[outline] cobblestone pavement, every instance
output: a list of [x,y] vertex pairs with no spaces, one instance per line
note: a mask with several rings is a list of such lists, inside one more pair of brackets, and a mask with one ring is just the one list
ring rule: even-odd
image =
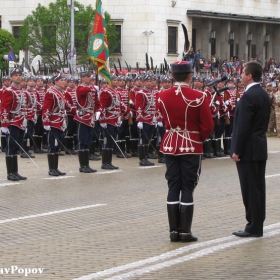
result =
[[[82,174],[78,172],[77,156],[73,157],[67,155],[59,157],[59,170],[67,172],[67,176],[56,179],[48,176],[46,154],[36,156],[35,160],[39,169],[28,159],[19,159],[19,174],[29,177],[27,181],[13,182],[6,180],[5,154],[0,154],[0,279],[84,279],[203,279],[280,279],[279,255],[280,237],[280,209],[279,205],[280,189],[280,139],[271,136],[268,140],[269,148],[269,158],[267,164],[267,214],[264,237],[257,239],[249,238],[241,239],[232,235],[233,231],[243,229],[245,225],[245,217],[235,163],[229,158],[203,160],[199,185],[195,191],[195,211],[192,232],[199,238],[198,242],[191,244],[173,243],[169,241],[166,207],[167,186],[164,176],[165,166],[156,162],[156,166],[151,168],[139,167],[137,157],[126,160],[114,158],[113,163],[121,168],[114,172],[100,170],[100,162],[90,161],[91,167],[99,170],[95,174]],[[39,268],[45,269],[40,274]]]

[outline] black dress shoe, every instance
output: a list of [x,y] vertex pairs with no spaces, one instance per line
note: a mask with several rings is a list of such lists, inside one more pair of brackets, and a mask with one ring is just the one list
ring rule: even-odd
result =
[[84,173],[91,173],[91,171],[86,167],[88,166],[82,166],[79,168],[79,172]]
[[7,176],[7,180],[15,181],[19,181],[20,180],[16,175],[15,173],[9,173]]
[[86,166],[87,168],[90,172],[90,173],[94,173],[98,171],[94,169],[93,170],[90,166]]
[[14,173],[19,179],[20,180],[25,180],[28,178],[23,176],[22,176],[16,172]]
[[90,154],[92,155],[89,155],[89,160],[96,161],[101,160],[101,157],[94,154]]
[[239,237],[261,237],[264,235],[260,234],[253,234],[246,231],[240,230],[241,231],[233,232],[232,234]]
[[57,172],[59,176],[63,176],[66,175],[66,172],[62,172],[57,169],[56,168],[56,172]]
[[114,168],[112,169],[119,169],[119,167],[115,166],[111,163],[108,164]]
[[192,235],[191,231],[190,233],[179,233],[180,237],[180,241],[183,242],[194,242],[198,240],[198,238]]
[[103,163],[101,166],[102,169],[112,170],[115,168],[112,166],[108,163]]
[[180,241],[180,237],[179,232],[175,231],[171,231],[173,232],[170,232],[170,241],[172,242],[176,242]]
[[49,171],[49,175],[52,176],[59,176],[59,174],[56,169],[50,169]]
[[142,159],[139,163],[140,166],[154,166],[154,163],[151,162],[146,159]]
[[24,153],[19,156],[22,158],[34,158],[36,157],[32,155],[28,153],[29,154],[26,153]]

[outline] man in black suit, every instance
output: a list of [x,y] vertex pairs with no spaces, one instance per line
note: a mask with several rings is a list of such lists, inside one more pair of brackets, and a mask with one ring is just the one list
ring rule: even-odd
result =
[[262,75],[262,65],[255,61],[251,61],[244,64],[242,75],[242,82],[246,89],[244,94],[238,103],[235,111],[233,129],[231,148],[231,157],[236,163],[241,187],[241,191],[246,214],[246,218],[248,222],[244,230],[233,232],[233,235],[240,237],[261,237],[263,234],[263,225],[265,218],[265,196],[266,192],[265,179],[265,174],[267,155],[267,144],[266,133],[268,126],[270,111],[270,99],[266,91],[259,85]]

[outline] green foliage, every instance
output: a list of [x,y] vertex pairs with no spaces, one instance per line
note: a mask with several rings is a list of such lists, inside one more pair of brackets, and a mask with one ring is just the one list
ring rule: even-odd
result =
[[[24,21],[24,25],[21,29],[19,41],[19,47],[23,49],[28,49],[34,56],[41,55],[44,63],[48,63],[54,67],[65,67],[68,63],[68,55],[70,52],[71,28],[71,15],[70,6],[67,5],[67,0],[57,0],[56,2],[50,3],[49,7],[45,7],[40,4],[37,7]],[[75,45],[77,53],[77,64],[88,64],[88,59],[87,50],[91,34],[95,11],[91,6],[85,6],[77,2],[75,2],[74,6],[79,8],[79,12],[74,13],[75,31]],[[107,30],[109,48],[114,48],[117,43],[117,33],[114,26],[109,24],[110,16],[106,12]]]
[[3,56],[8,54],[11,49],[12,48],[13,48],[15,53],[16,53],[16,50],[14,49],[15,45],[15,40],[12,34],[7,31],[3,29],[0,29],[0,68],[2,71],[2,73],[8,73],[8,62],[3,59]]

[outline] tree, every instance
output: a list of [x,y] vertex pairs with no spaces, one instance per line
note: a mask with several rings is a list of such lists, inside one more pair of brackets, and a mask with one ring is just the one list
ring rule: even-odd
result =
[[3,59],[3,56],[8,54],[12,49],[15,45],[15,39],[11,33],[3,29],[0,29],[0,68],[3,74],[4,73],[8,73],[8,70],[9,66],[8,62]]
[[[49,7],[45,7],[40,4],[37,7],[24,21],[24,25],[21,29],[19,41],[19,47],[23,49],[28,49],[34,56],[41,55],[44,63],[48,64],[55,68],[60,68],[68,65],[68,56],[70,52],[71,20],[70,6],[67,5],[67,0],[57,0],[56,2],[50,3]],[[74,15],[75,27],[75,46],[77,54],[77,64],[87,64],[88,62],[87,48],[90,40],[95,11],[89,6],[86,7],[78,2],[75,2],[75,6],[80,10]],[[109,48],[114,49],[118,43],[117,38],[117,32],[114,25],[109,23],[110,17],[107,12],[105,16],[107,23],[108,30]]]

